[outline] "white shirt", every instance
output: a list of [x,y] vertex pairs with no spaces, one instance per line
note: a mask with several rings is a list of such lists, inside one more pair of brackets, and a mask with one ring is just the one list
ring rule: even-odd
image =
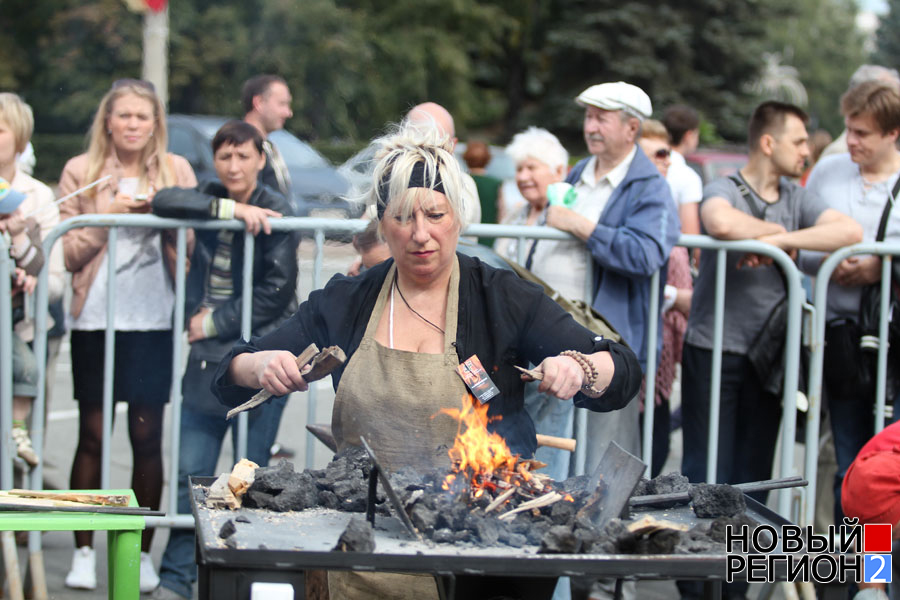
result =
[[703,197],[703,186],[701,177],[696,171],[686,164],[684,157],[676,151],[672,149],[670,158],[671,162],[666,178],[677,206],[692,203],[699,203]]
[[586,165],[579,179],[574,186],[577,193],[577,198],[574,210],[594,222],[599,222],[600,217],[614,190],[624,179],[636,154],[637,146],[635,145],[623,160],[597,182],[595,175],[597,160],[593,155]]
[[[828,206],[853,218],[863,229],[863,242],[874,242],[887,199],[900,173],[893,174],[889,179],[869,186],[865,185],[858,165],[852,161],[848,153],[829,156],[819,160],[813,169],[807,182],[807,189],[821,198]],[[860,302],[862,287],[854,286],[841,286],[833,281],[829,283],[826,319],[845,318],[857,318]],[[896,203],[889,216],[885,234],[885,241],[897,241],[900,237],[900,207]],[[800,255],[800,265],[805,271],[814,273],[818,268],[825,254],[803,250]]]
[[[161,232],[156,229],[133,227],[119,227],[116,249],[116,296],[114,328],[121,331],[154,331],[171,329],[174,303],[174,293],[163,259]],[[84,306],[79,316],[71,320],[70,328],[76,330],[101,330],[106,328],[107,278],[109,254],[105,253],[99,270],[89,289]],[[119,193],[133,195],[137,190],[138,178],[121,178],[119,182]]]

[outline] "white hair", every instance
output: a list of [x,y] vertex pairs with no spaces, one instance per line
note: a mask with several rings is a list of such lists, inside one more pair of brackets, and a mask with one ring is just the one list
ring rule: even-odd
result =
[[[372,174],[371,188],[367,195],[367,202],[377,208],[383,205],[385,216],[399,216],[405,220],[411,216],[415,202],[419,198],[420,188],[409,188],[409,179],[416,163],[424,163],[425,180],[434,188],[436,179],[440,181],[456,222],[462,230],[466,225],[460,165],[453,155],[453,144],[451,138],[439,128],[420,123],[413,123],[408,120],[392,128],[391,132],[373,142],[378,149],[375,156],[375,167]],[[380,197],[379,189],[387,189],[386,197]]]
[[554,170],[567,167],[569,155],[556,136],[545,129],[532,126],[514,136],[505,150],[517,165],[528,159],[533,159],[543,163]]

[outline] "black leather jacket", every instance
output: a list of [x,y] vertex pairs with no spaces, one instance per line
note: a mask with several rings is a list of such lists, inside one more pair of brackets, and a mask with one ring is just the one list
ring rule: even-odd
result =
[[[283,232],[261,233],[256,236],[254,256],[252,307],[252,335],[262,335],[272,330],[297,310],[296,289],[298,271],[296,250],[300,239],[298,232]],[[233,293],[231,298],[212,312],[218,336],[193,343],[191,350],[191,359],[218,362],[241,336],[241,294],[243,283],[243,232],[235,231],[232,246],[231,266]],[[200,185],[197,189],[171,187],[157,191],[152,203],[153,214],[161,217],[185,219],[212,219],[212,205],[216,198],[227,198],[227,191],[219,182]],[[186,283],[185,317],[187,322],[198,309],[206,293],[210,270],[216,247],[219,230],[196,230],[196,242]],[[285,216],[293,216],[293,209],[281,194],[263,185],[257,185],[248,204],[276,210]]]

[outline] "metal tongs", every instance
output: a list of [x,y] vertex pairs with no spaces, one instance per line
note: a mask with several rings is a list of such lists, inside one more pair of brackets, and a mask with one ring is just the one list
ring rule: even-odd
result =
[[[347,360],[343,350],[337,346],[330,346],[321,351],[313,342],[296,359],[297,366],[302,370],[307,364],[311,365],[310,370],[302,374],[305,382],[312,382],[322,379]],[[251,399],[227,412],[225,420],[229,420],[239,413],[256,407],[272,397],[272,393],[263,389],[256,393]]]

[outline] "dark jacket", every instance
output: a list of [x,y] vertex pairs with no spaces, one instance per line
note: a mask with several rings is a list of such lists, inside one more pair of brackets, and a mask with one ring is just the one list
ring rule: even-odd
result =
[[[257,235],[255,241],[253,276],[252,313],[252,332],[256,335],[266,334],[296,311],[296,288],[298,269],[296,252],[300,236],[294,232],[283,231]],[[244,232],[236,231],[232,242],[231,267],[233,294],[230,299],[214,310],[213,315],[217,336],[194,343],[191,349],[191,359],[218,362],[241,336],[241,297],[243,282]],[[185,219],[213,219],[212,207],[216,198],[227,197],[227,192],[218,181],[201,185],[199,189],[179,188],[165,188],[156,193],[152,205],[153,214],[163,217]],[[196,230],[196,243],[191,259],[191,265],[186,284],[185,319],[189,319],[199,308],[206,293],[210,269],[218,241],[219,230]],[[275,210],[286,216],[293,216],[291,207],[281,194],[259,184],[251,196],[249,204]]]
[[[536,447],[534,424],[523,407],[524,384],[514,365],[539,364],[543,359],[569,349],[587,353],[610,350],[615,366],[615,375],[606,393],[598,399],[590,398],[580,393],[575,396],[575,405],[597,411],[608,411],[622,408],[635,396],[640,385],[640,369],[634,353],[625,346],[600,338],[577,323],[536,285],[521,279],[511,271],[487,266],[479,260],[458,253],[460,273],[457,337],[455,345],[460,363],[476,353],[501,393],[490,401],[488,415],[503,417],[490,423],[488,428],[501,434],[513,452],[531,457]],[[234,406],[248,399],[256,390],[225,384],[224,378],[231,358],[240,353],[274,349],[287,350],[297,355],[312,341],[321,347],[340,345],[350,359],[358,347],[374,307],[379,292],[393,260],[389,259],[357,277],[334,276],[323,289],[314,291],[291,318],[270,334],[237,345],[221,363],[215,377],[214,391],[226,405]],[[333,386],[337,389],[344,369],[340,368],[332,373]]]
[[[641,149],[637,148],[634,158],[623,181],[613,191],[587,244],[587,248],[593,256],[595,293],[593,307],[607,318],[636,353],[642,366],[646,364],[648,345],[646,341],[650,295],[650,278],[655,271],[660,270],[660,307],[667,273],[667,260],[680,235],[680,222],[677,209],[666,181]],[[578,162],[565,180],[576,186],[590,158]],[[662,339],[661,314],[657,314],[658,326],[657,349],[661,349]]]

